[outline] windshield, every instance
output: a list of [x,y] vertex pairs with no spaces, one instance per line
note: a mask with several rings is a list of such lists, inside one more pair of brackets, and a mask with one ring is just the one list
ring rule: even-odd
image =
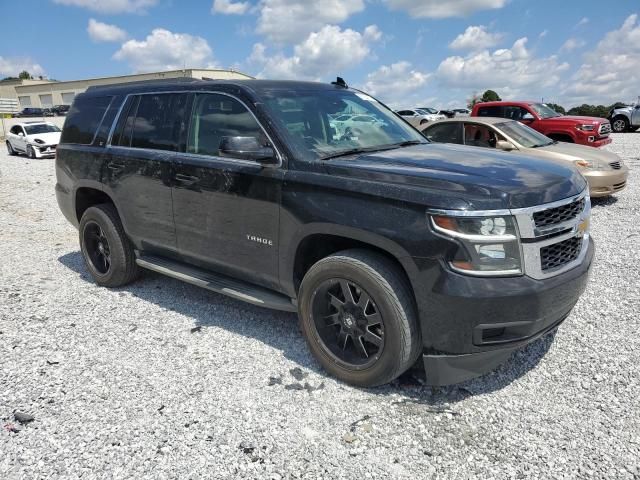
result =
[[36,125],[25,126],[26,133],[29,135],[38,134],[57,132],[61,131],[57,126],[48,124],[38,124]]
[[[266,106],[282,127],[288,140],[300,157],[306,160],[314,160],[327,158],[349,152],[381,150],[407,143],[428,143],[425,137],[398,118],[396,114],[368,95],[350,90],[341,90],[316,89],[295,91],[287,90],[276,90],[268,91],[263,94]],[[343,122],[331,121],[334,115],[350,115],[349,119]]]
[[508,122],[500,123],[493,125],[498,129],[524,147],[529,148],[535,148],[550,145],[554,143],[552,139],[521,123],[516,121],[510,121]]
[[437,114],[438,112],[436,109],[428,107],[421,107],[418,109],[428,114]]
[[543,119],[561,116],[561,114],[544,104],[539,103],[535,103],[530,105],[533,110]]

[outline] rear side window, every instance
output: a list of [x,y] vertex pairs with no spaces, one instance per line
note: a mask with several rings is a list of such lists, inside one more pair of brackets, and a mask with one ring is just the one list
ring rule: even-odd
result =
[[462,124],[459,122],[448,122],[446,123],[436,124],[423,131],[424,135],[431,141],[439,143],[447,143],[462,144]]
[[478,112],[478,116],[485,117],[503,117],[504,113],[503,108],[498,106],[488,106],[486,107],[479,107]]
[[66,144],[83,144],[87,145],[92,143],[96,132],[108,107],[112,100],[113,96],[105,96],[103,97],[78,97],[74,102],[67,115],[60,142]]
[[172,151],[183,151],[180,141],[186,128],[185,122],[187,117],[186,113],[188,94],[145,94],[131,97],[125,106],[112,140],[112,145],[117,145],[138,148]]

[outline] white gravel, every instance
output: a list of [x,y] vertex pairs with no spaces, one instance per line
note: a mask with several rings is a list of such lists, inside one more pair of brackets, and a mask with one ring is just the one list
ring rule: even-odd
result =
[[[534,343],[492,374],[456,387],[433,389],[419,385],[408,376],[396,385],[361,391],[328,378],[310,356],[299,333],[295,315],[260,309],[151,273],[129,287],[112,291],[94,286],[85,270],[78,249],[77,233],[60,215],[55,201],[53,161],[0,156],[0,479],[37,478],[323,478],[335,479],[398,478],[640,478],[640,158],[640,133],[616,135],[610,149],[622,155],[632,169],[628,189],[609,201],[594,202],[592,227],[597,246],[597,257],[588,290],[557,334]],[[14,411],[32,415],[34,420],[23,425],[14,420]]]

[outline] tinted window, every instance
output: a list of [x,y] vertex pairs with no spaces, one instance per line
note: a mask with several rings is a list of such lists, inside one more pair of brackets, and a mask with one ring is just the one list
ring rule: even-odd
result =
[[91,144],[97,129],[112,99],[112,96],[104,97],[84,97],[80,96],[74,102],[70,109],[65,121],[60,143],[85,144]]
[[11,133],[16,135],[20,133],[22,131],[21,127],[16,125],[17,126],[13,126],[10,130]]
[[525,108],[518,106],[504,106],[504,112],[502,116],[509,119],[519,121],[523,119],[527,114],[528,118],[533,118],[531,114]]
[[268,146],[268,139],[250,112],[236,99],[224,95],[214,94],[198,94],[195,99],[187,144],[187,152],[207,155],[218,156],[220,143],[224,137],[235,136],[256,137],[262,146]]
[[60,130],[57,126],[50,124],[39,124],[35,125],[31,125],[26,127],[26,131],[28,135],[48,133],[60,132]]
[[179,151],[179,141],[184,123],[187,94],[151,94],[149,95],[141,95],[131,128],[131,147],[173,151]]
[[478,112],[478,116],[503,117],[503,111],[502,107],[496,106],[489,106],[487,107],[479,107]]
[[462,124],[458,122],[448,122],[433,125],[423,131],[425,135],[429,140],[440,143],[451,143],[462,144]]

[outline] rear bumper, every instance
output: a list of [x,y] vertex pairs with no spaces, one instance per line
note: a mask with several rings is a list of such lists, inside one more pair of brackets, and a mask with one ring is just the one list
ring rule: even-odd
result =
[[583,173],[589,184],[590,192],[591,197],[598,197],[607,196],[617,192],[625,188],[629,172],[628,167],[624,166],[618,170],[587,171]]
[[422,329],[425,340],[431,338],[425,348],[423,359],[428,384],[437,386],[455,384],[487,373],[506,360],[512,353],[558,327],[568,315],[586,287],[588,276],[594,253],[594,242],[590,239],[586,257],[581,264],[562,274],[543,280],[535,280],[527,276],[507,278],[473,278],[446,272],[446,280],[437,287],[442,295],[431,299],[436,302],[428,315],[440,315],[440,317],[423,318]]

